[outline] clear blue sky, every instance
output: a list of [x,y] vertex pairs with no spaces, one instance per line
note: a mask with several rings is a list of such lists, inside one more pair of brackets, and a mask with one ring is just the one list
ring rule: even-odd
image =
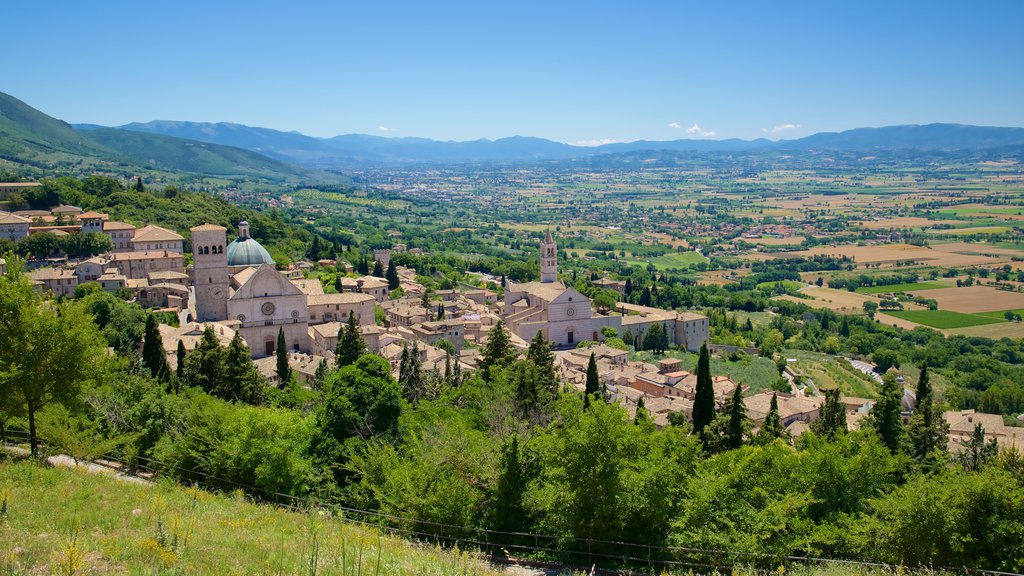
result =
[[154,119],[234,122],[326,136],[352,132],[458,140],[528,134],[568,142],[696,137],[792,138],[820,131],[906,123],[952,122],[1024,127],[1024,1],[805,1],[611,2],[529,1],[415,2],[109,1],[12,0],[4,3],[0,58],[0,89],[64,121],[113,125]]

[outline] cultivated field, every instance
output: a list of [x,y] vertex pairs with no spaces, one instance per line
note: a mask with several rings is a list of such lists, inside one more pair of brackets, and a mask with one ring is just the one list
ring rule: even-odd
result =
[[989,286],[974,286],[969,287],[936,289],[927,291],[927,298],[937,300],[939,309],[965,313],[1000,311],[1024,308],[1024,293],[999,290]]
[[960,328],[999,323],[1005,321],[972,314],[968,314],[946,310],[905,310],[885,312],[887,315],[922,325],[940,329]]
[[870,220],[858,222],[855,224],[866,229],[873,230],[894,228],[899,229],[926,228],[937,225],[944,224],[955,225],[961,221],[955,220],[933,220],[922,217],[896,217],[880,220]]
[[[893,244],[866,246],[819,246],[807,250],[792,252],[779,256],[799,256],[808,257],[821,255],[846,256],[853,258],[856,264],[860,266],[867,264],[892,264],[899,262],[915,261],[924,264],[943,267],[957,267],[979,265],[990,265],[1010,260],[1010,254],[1021,254],[1016,251],[962,243],[939,245],[933,248],[903,244]],[[982,251],[993,256],[981,255]],[[963,249],[964,253],[956,250]]]
[[898,284],[877,286],[865,286],[857,289],[857,293],[868,294],[873,294],[920,291],[947,288],[952,285],[948,282],[917,282],[913,283]]
[[878,298],[871,296],[848,291],[816,286],[806,286],[800,290],[800,293],[810,298],[799,298],[787,295],[777,297],[777,298],[802,303],[815,308],[825,308],[844,313],[863,313],[863,303],[867,301],[880,302]]

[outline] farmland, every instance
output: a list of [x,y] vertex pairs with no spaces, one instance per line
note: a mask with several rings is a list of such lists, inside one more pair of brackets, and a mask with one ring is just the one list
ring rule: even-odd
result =
[[960,328],[997,323],[1005,321],[973,314],[968,314],[946,310],[907,310],[905,311],[887,311],[886,314],[922,325],[940,329]]
[[858,288],[856,291],[863,294],[873,294],[888,293],[905,292],[946,288],[951,284],[944,282],[916,282],[914,283],[909,283],[890,285],[867,286]]

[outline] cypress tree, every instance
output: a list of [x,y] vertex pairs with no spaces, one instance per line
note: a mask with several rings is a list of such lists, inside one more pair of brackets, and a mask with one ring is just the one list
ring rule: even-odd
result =
[[883,386],[878,400],[871,411],[871,423],[883,444],[894,454],[898,452],[904,432],[901,419],[902,399],[902,391],[895,379],[895,371],[888,371],[883,378]]
[[185,377],[185,368],[186,350],[183,341],[179,340],[177,344],[176,357],[177,364],[175,373],[177,381],[175,390],[176,392],[180,390],[180,386]]
[[311,383],[311,388],[314,390],[322,390],[329,371],[326,359],[322,359],[318,364]]
[[384,278],[385,274],[382,265],[380,261],[375,259],[372,271],[372,276],[380,278]]
[[143,183],[141,176],[139,176],[136,180],[134,188],[136,192],[141,193],[145,191]]
[[519,530],[525,525],[526,517],[522,501],[527,485],[525,470],[520,454],[517,435],[513,434],[503,447],[494,496],[493,512],[494,516],[492,525],[499,530]]
[[777,394],[773,393],[769,411],[758,433],[757,438],[758,443],[765,444],[775,439],[784,437],[785,431],[781,423],[778,407]]
[[276,349],[276,374],[279,380],[279,386],[283,388],[291,378],[291,371],[288,360],[288,352],[283,327],[280,327],[277,338]]
[[600,393],[600,381],[594,353],[591,353],[586,372],[586,378],[584,402],[584,409],[589,409],[591,397]]
[[437,313],[437,320],[443,320],[445,317],[445,310],[443,302],[438,304]]
[[354,314],[351,310],[346,324],[339,328],[335,354],[336,354],[335,363],[337,368],[354,364],[358,360],[360,356],[366,353],[366,344],[360,332],[359,326]]
[[920,461],[924,461],[938,448],[945,447],[947,431],[945,423],[935,409],[934,402],[934,395],[931,387],[927,363],[923,363],[920,370],[920,374],[917,386],[914,412],[910,419],[908,430],[914,457]]
[[730,402],[728,411],[729,419],[727,437],[727,444],[729,449],[737,449],[742,447],[744,438],[746,415],[746,408],[742,398],[742,386],[737,384]]
[[389,290],[393,290],[397,289],[400,285],[400,280],[397,271],[395,262],[392,259],[389,263],[387,271],[385,276],[388,282],[388,286]]
[[634,425],[641,425],[650,420],[650,419],[645,407],[644,397],[642,395],[637,402],[636,411],[634,419]]
[[142,355],[143,364],[148,368],[152,376],[162,381],[167,381],[170,376],[169,366],[163,348],[162,339],[159,332],[157,319],[154,314],[150,314],[146,317]]
[[224,374],[210,394],[229,401],[238,401],[254,405],[260,404],[264,398],[264,378],[252,362],[250,349],[244,343],[240,333],[236,332],[228,347],[224,361]]
[[505,330],[503,321],[499,320],[489,332],[487,342],[478,362],[478,366],[485,380],[490,381],[496,374],[498,370],[506,368],[515,360],[516,353],[512,346],[510,337]]
[[538,331],[531,340],[525,357],[537,368],[539,377],[542,381],[542,386],[552,392],[557,391],[557,380],[551,343],[545,338],[542,332]]
[[715,402],[710,365],[710,355],[705,342],[701,348],[697,365],[696,384],[693,412],[693,432],[703,437],[705,429],[715,419]]
[[817,435],[832,438],[838,433],[843,433],[847,431],[846,411],[845,404],[841,401],[839,389],[824,390],[825,400],[819,412],[819,416],[810,426],[811,430]]

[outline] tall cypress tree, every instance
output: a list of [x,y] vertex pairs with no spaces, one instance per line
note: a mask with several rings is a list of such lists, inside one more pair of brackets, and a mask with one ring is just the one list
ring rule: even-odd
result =
[[705,429],[715,419],[715,402],[710,365],[710,355],[705,342],[701,348],[697,365],[696,384],[693,412],[693,432],[703,437]]
[[765,444],[777,438],[781,438],[785,436],[785,431],[781,423],[778,407],[777,394],[773,393],[770,405],[769,411],[757,435],[757,442],[760,444]]
[[170,376],[169,366],[163,348],[162,339],[159,332],[157,319],[154,314],[150,314],[146,317],[142,355],[143,364],[148,368],[152,376],[162,381],[167,381]]
[[492,526],[497,529],[506,531],[521,530],[526,520],[526,514],[522,502],[527,486],[525,467],[521,459],[517,435],[513,434],[503,447],[499,470],[494,495]]
[[920,461],[924,461],[938,448],[946,447],[947,426],[935,409],[934,396],[930,383],[929,373],[927,363],[922,363],[920,370],[920,374],[917,385],[914,411],[910,419],[907,432],[910,440],[914,457]]
[[383,267],[380,261],[375,259],[372,271],[372,276],[380,278],[384,278],[385,274],[384,273]]
[[395,262],[392,259],[389,263],[385,276],[388,282],[388,286],[389,290],[393,290],[397,289],[400,285],[400,280],[397,271]]
[[584,402],[584,409],[589,409],[591,397],[600,393],[600,381],[594,353],[591,353],[586,372],[586,378]]
[[291,378],[291,370],[289,366],[287,345],[283,329],[281,326],[277,337],[276,350],[276,374],[279,380],[279,386],[283,388]]
[[360,356],[366,353],[366,344],[360,332],[359,326],[354,314],[351,310],[346,324],[339,328],[339,332],[335,352],[336,356],[335,361],[337,368],[354,364],[358,360]]
[[211,394],[226,400],[244,402],[249,404],[258,405],[263,401],[265,395],[264,390],[265,379],[252,362],[250,349],[244,343],[240,333],[236,332],[228,347],[224,363],[224,374]]
[[889,371],[883,378],[883,386],[878,400],[871,411],[871,423],[883,444],[894,454],[899,451],[904,432],[901,418],[902,400],[902,389],[896,381],[894,371]]
[[175,392],[179,391],[181,383],[185,377],[185,368],[186,350],[183,341],[179,340],[177,344],[176,357],[177,364],[176,369],[176,375]]
[[841,400],[840,393],[837,387],[836,389],[824,390],[825,400],[819,412],[819,416],[810,426],[811,430],[817,435],[832,438],[839,433],[843,433],[847,431],[847,425],[845,404]]
[[539,330],[531,340],[525,357],[537,368],[543,386],[551,392],[557,391],[557,380],[554,362],[554,356],[551,344]]
[[746,420],[746,408],[742,396],[742,386],[737,384],[730,402],[728,410],[729,418],[727,436],[727,445],[729,449],[737,449],[743,446]]

